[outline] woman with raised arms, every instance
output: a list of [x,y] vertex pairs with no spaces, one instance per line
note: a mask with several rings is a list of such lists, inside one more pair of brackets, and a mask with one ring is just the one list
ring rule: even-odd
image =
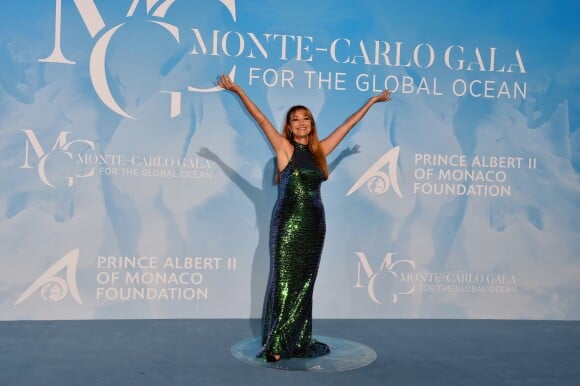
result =
[[217,82],[219,86],[236,94],[248,112],[263,131],[274,151],[277,159],[278,196],[271,219],[270,259],[270,272],[264,306],[262,340],[262,347],[257,356],[272,362],[293,357],[312,357],[324,355],[330,351],[327,345],[312,339],[312,297],[325,237],[325,214],[320,193],[321,182],[328,178],[328,167],[326,158],[375,103],[389,101],[392,95],[388,89],[368,99],[366,103],[350,116],[327,137],[319,140],[313,115],[308,108],[300,105],[291,107],[288,111],[282,133],[278,132],[272,124],[241,88],[226,75],[222,75]]

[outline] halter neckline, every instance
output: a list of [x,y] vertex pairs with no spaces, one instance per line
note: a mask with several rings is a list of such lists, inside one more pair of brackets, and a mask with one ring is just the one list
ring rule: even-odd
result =
[[298,142],[297,142],[293,139],[292,138],[292,142],[294,145],[295,146],[306,148],[308,147],[308,144],[302,144]]

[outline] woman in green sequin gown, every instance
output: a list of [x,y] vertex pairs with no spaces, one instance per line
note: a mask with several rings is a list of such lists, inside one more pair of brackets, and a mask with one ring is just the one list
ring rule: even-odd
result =
[[276,154],[277,164],[278,198],[272,215],[270,249],[271,256],[270,273],[264,307],[262,341],[262,349],[257,355],[271,361],[294,357],[313,357],[323,355],[331,351],[327,345],[312,339],[312,297],[325,237],[325,215],[320,193],[321,183],[328,178],[328,168],[326,158],[347,134],[364,116],[376,102],[390,101],[390,91],[386,90],[380,94],[372,96],[362,107],[349,117],[325,139],[319,141],[315,122],[310,110],[303,106],[294,106],[288,111],[283,133],[279,133],[261,111],[237,84],[228,75],[222,75],[217,82],[219,86],[236,94],[246,109],[263,131]]

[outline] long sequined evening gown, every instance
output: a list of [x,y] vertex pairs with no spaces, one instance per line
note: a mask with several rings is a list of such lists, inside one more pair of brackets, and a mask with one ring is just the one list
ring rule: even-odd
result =
[[320,356],[329,352],[328,345],[312,340],[312,299],[314,286],[318,271],[325,234],[325,216],[320,193],[320,187],[323,180],[323,173],[316,164],[307,146],[294,142],[294,152],[286,168],[281,172],[280,177],[278,198],[272,215],[270,248],[271,258],[270,273],[264,307],[262,342],[262,349],[258,356],[278,354],[283,358]]

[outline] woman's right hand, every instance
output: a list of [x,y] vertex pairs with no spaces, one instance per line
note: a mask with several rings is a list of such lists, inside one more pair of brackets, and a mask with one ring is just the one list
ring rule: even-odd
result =
[[237,93],[241,91],[241,87],[232,81],[232,79],[228,76],[230,75],[222,74],[219,78],[217,83],[219,87],[221,87],[229,91],[232,91]]

